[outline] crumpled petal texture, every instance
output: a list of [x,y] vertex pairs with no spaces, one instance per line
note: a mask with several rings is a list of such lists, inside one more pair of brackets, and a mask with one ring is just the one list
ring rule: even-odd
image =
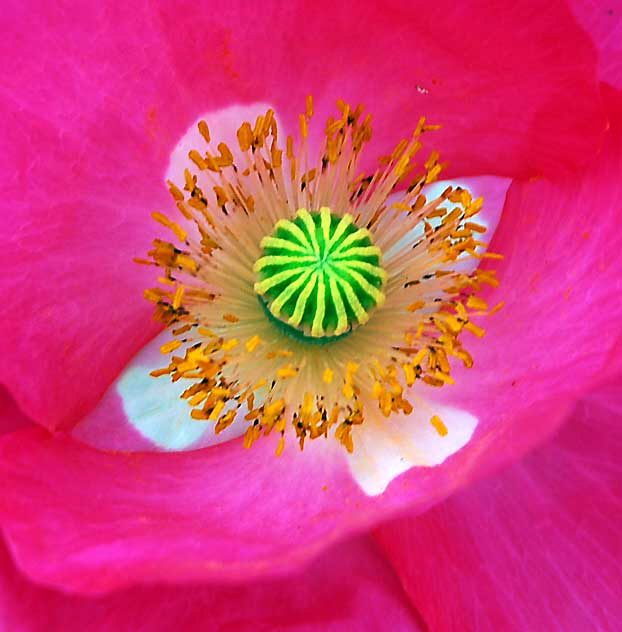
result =
[[501,473],[460,492],[423,515],[400,519],[377,528],[377,536],[400,576],[404,586],[429,628],[441,632],[475,630],[483,632],[541,630],[565,632],[569,630],[617,630],[622,616],[622,585],[620,524],[622,520],[622,375],[584,399],[576,408],[570,420],[552,441]]
[[234,632],[311,632],[319,629],[334,632],[356,630],[373,632],[386,629],[415,631],[419,629],[417,617],[389,565],[378,552],[371,538],[359,538],[328,551],[305,570],[289,576],[256,584],[226,585],[195,584],[172,586],[163,584],[131,588],[101,597],[86,597],[64,594],[31,583],[15,569],[6,550],[0,550],[0,622],[4,629],[13,632],[64,632],[68,630],[88,630],[94,632],[165,632],[176,629],[186,632]]
[[63,4],[9,0],[3,4],[1,54],[4,82],[1,104],[2,242],[2,296],[10,296],[0,316],[0,334],[10,342],[0,359],[0,378],[31,418],[51,428],[72,426],[94,405],[125,364],[157,330],[140,295],[151,274],[131,264],[132,257],[143,254],[154,232],[148,212],[171,207],[162,181],[172,149],[188,125],[202,112],[228,105],[262,100],[274,103],[287,128],[294,129],[307,92],[316,94],[316,116],[325,118],[337,97],[364,102],[379,123],[374,147],[384,151],[423,115],[444,125],[433,143],[451,165],[449,175],[493,173],[512,176],[565,169],[583,161],[605,127],[593,77],[596,55],[587,35],[580,30],[563,3],[552,0],[542,7],[527,0],[493,8],[488,2],[372,3],[356,8],[326,1],[278,3],[214,2]]

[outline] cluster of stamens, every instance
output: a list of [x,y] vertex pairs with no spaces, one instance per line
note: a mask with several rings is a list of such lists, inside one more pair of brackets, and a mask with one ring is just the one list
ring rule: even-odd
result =
[[[481,250],[486,245],[478,238],[486,229],[472,220],[483,204],[463,189],[448,187],[440,196],[428,201],[421,189],[438,178],[442,167],[434,151],[419,166],[415,160],[424,133],[435,128],[420,120],[411,138],[401,141],[372,174],[361,173],[358,164],[362,149],[371,137],[370,116],[339,101],[340,117],[327,121],[324,144],[317,166],[309,167],[307,139],[313,104],[309,98],[306,113],[300,116],[300,144],[288,136],[282,149],[273,111],[241,125],[237,134],[239,150],[220,143],[214,150],[207,125],[202,121],[198,128],[209,148],[188,154],[193,166],[185,170],[183,189],[169,181],[170,191],[186,226],[158,212],[152,216],[174,233],[178,244],[156,239],[148,259],[137,261],[161,267],[160,286],[146,291],[145,296],[156,304],[156,317],[170,327],[174,338],[160,349],[165,354],[173,354],[167,366],[151,374],[190,382],[182,397],[189,402],[193,420],[213,423],[218,434],[241,415],[248,423],[244,444],[249,447],[261,434],[281,433],[276,453],[280,453],[290,427],[303,447],[305,440],[333,434],[350,452],[353,448],[352,429],[371,414],[409,413],[414,409],[409,387],[420,381],[436,388],[452,382],[449,358],[453,356],[469,367],[474,362],[459,340],[464,330],[481,337],[484,332],[471,318],[489,312],[487,304],[475,295],[483,284],[498,285],[493,271],[481,269],[466,273],[452,267],[458,259],[496,257]],[[442,436],[447,429],[436,415],[430,421]],[[389,204],[388,196],[401,190],[399,200]]]

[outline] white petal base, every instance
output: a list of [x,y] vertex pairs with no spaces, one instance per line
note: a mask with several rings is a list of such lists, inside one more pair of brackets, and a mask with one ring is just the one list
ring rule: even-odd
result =
[[152,370],[166,366],[169,356],[159,353],[159,346],[172,339],[170,333],[165,331],[145,346],[135,357],[116,382],[114,386],[122,402],[122,406],[128,421],[139,433],[160,448],[168,450],[181,450],[219,444],[242,435],[248,424],[242,420],[234,424],[218,435],[214,434],[214,423],[192,419],[190,415],[191,408],[187,401],[179,397],[192,383],[186,380],[180,380],[174,383],[166,376],[155,378],[149,375]]
[[[164,178],[183,186],[184,170],[187,168],[200,179],[204,177],[193,162],[188,157],[189,151],[193,149],[203,152],[205,145],[205,141],[198,130],[199,121],[205,121],[208,125],[214,146],[221,142],[225,142],[232,152],[238,164],[245,164],[237,140],[237,131],[242,122],[247,121],[253,125],[259,115],[265,115],[266,111],[272,107],[268,103],[256,102],[251,104],[241,105],[234,105],[224,108],[207,112],[200,116],[196,120],[187,130],[171,153],[170,161]],[[204,194],[214,197],[211,187],[205,187]],[[275,116],[281,130],[279,118]]]
[[[348,455],[348,462],[352,476],[368,496],[374,496],[383,493],[392,480],[414,466],[433,466],[441,464],[447,458],[462,448],[470,439],[478,422],[477,417],[463,410],[419,401],[414,411],[408,416],[402,415],[389,417],[367,418],[363,424],[353,429],[354,453]],[[444,436],[440,436],[429,420],[435,414],[441,418],[449,432]]]
[[486,227],[487,231],[481,239],[490,242],[500,220],[507,191],[511,183],[511,179],[499,176],[486,175],[460,178],[449,180],[440,180],[426,186],[423,192],[429,200],[438,196],[449,186],[460,187],[469,191],[474,199],[482,195],[484,199],[483,207],[473,221]]

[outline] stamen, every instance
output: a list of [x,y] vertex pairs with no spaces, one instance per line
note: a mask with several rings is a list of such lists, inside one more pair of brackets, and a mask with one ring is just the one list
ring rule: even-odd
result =
[[[423,192],[425,185],[437,179],[444,166],[435,151],[418,161],[422,136],[437,128],[420,118],[411,137],[400,140],[390,154],[381,158],[375,172],[361,173],[359,157],[372,136],[370,116],[363,116],[363,109],[338,102],[339,115],[326,121],[324,143],[317,164],[309,164],[307,146],[314,106],[310,97],[300,118],[300,143],[288,136],[283,149],[274,111],[242,123],[237,133],[240,159],[224,142],[213,146],[207,123],[199,122],[198,130],[207,147],[190,151],[191,167],[180,174],[181,183],[167,183],[180,218],[176,220],[156,211],[152,217],[171,231],[178,243],[155,239],[148,258],[136,262],[161,267],[160,286],[146,290],[144,296],[155,304],[155,317],[172,328],[173,340],[160,347],[163,354],[172,354],[167,366],[150,374],[190,384],[182,395],[197,423],[211,423],[218,434],[242,416],[249,424],[243,442],[248,448],[262,435],[278,433],[277,454],[283,452],[286,435],[295,435],[302,449],[306,440],[327,437],[331,430],[348,451],[355,449],[352,428],[363,423],[368,415],[410,414],[409,388],[418,383],[437,388],[452,384],[451,357],[471,368],[474,358],[462,347],[461,334],[484,335],[484,329],[472,320],[496,311],[475,295],[485,285],[498,286],[494,272],[486,268],[467,273],[453,266],[457,261],[491,259],[479,238],[486,229],[472,220],[482,207],[482,198],[473,199],[466,189],[449,187],[437,198],[428,200]],[[441,437],[449,431],[435,414],[429,420]],[[388,196],[400,192],[391,204]]]

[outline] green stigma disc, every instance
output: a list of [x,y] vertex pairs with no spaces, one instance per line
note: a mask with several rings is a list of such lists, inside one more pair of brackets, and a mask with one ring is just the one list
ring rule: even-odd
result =
[[349,332],[369,319],[371,311],[384,302],[383,286],[387,275],[381,265],[381,250],[374,245],[369,230],[357,227],[351,214],[335,215],[326,207],[321,207],[320,212],[312,213],[300,208],[292,220],[278,220],[271,235],[261,240],[262,253],[253,266],[258,279],[254,287],[270,314],[289,329],[297,338],[333,339]]

